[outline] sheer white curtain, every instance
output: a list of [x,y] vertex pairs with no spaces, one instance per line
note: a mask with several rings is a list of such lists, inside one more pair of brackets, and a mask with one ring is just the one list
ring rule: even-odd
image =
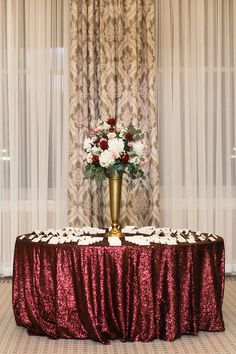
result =
[[226,256],[226,272],[236,271],[236,175],[236,74],[236,0],[158,0],[156,11],[157,24],[159,120],[161,195],[161,217],[162,225],[169,225],[175,227],[185,227],[200,231],[213,232],[223,236],[225,240]]
[[10,275],[12,271],[13,250],[16,236],[37,229],[44,229],[50,227],[60,227],[65,225],[67,216],[66,205],[67,193],[68,127],[68,17],[68,1],[58,0],[0,0],[0,150],[0,275]]

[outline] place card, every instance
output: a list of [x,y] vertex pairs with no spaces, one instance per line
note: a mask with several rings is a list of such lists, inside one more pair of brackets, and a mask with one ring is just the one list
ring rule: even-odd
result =
[[196,240],[192,238],[189,238],[185,240],[189,243],[196,243]]
[[200,240],[203,241],[207,240],[206,239],[206,237],[205,236],[201,236],[197,238]]
[[79,245],[91,245],[102,241],[103,239],[103,237],[96,237],[86,236],[84,237],[79,239],[77,243]]
[[92,229],[87,232],[91,235],[97,235],[97,229],[93,229],[92,231]]
[[128,226],[130,225],[126,226],[120,230],[123,231],[121,232],[127,233],[135,229],[135,226]]
[[160,243],[160,236],[156,234],[155,234],[151,236],[150,236],[149,240],[151,241],[149,242]]
[[187,242],[185,238],[181,237],[178,237],[177,240],[179,243],[186,243]]
[[137,235],[139,236],[125,236],[125,240],[132,243],[139,245],[150,245],[150,238],[147,238],[142,235]]
[[54,237],[56,236],[52,237],[49,241],[48,244],[58,244],[59,242],[59,241],[58,237]]
[[108,242],[110,246],[121,246],[122,242],[121,244],[121,241],[119,237],[108,237]]
[[63,236],[59,238],[59,242],[57,243],[62,244],[63,244],[67,241],[67,237],[65,236]]
[[37,237],[32,240],[32,242],[39,242],[42,238],[44,235],[41,235]]
[[106,232],[106,230],[104,229],[98,229],[97,232],[97,234],[103,234],[103,236]]
[[170,245],[177,245],[177,240],[174,238],[170,239],[167,239],[167,244]]
[[41,241],[44,242],[49,242],[47,241],[51,239],[50,238],[53,236],[51,235],[47,236],[45,238],[45,236],[41,238]]
[[138,233],[143,234],[145,232],[149,232],[147,231],[151,232],[149,231],[155,232],[155,227],[151,226],[143,226],[145,227],[141,227],[137,229]]
[[150,237],[148,237],[148,238],[143,235],[140,235],[132,237],[135,238],[135,243],[139,245],[150,245]]
[[71,241],[69,242],[77,242],[79,240],[79,236],[71,236]]
[[35,234],[34,234],[30,236],[29,235],[28,239],[31,240],[37,235]]
[[215,241],[216,239],[215,238],[211,236],[212,237],[207,238],[211,241]]
[[208,237],[212,237],[216,239],[218,238],[217,235],[216,235],[212,233],[208,233],[207,237],[208,235]]
[[150,245],[150,241],[143,239],[145,240],[141,240],[141,239],[137,241],[137,244],[140,245],[145,246],[149,246]]
[[96,231],[97,233],[97,228],[89,227],[83,227],[83,229],[84,233],[89,234],[91,233],[89,232],[93,232]]
[[144,235],[151,235],[156,231],[149,229],[151,230],[146,229],[148,230],[143,230],[139,233],[142,233]]
[[132,236],[125,236],[125,241],[133,243],[135,243],[136,238]]
[[21,240],[25,238],[27,236],[23,235],[18,238],[21,239]]
[[84,233],[83,229],[81,228],[74,228],[74,233],[75,231],[76,235],[80,236],[78,235],[83,235]]
[[[168,239],[171,239],[172,237],[170,232],[166,232],[164,236],[165,237]],[[162,237],[162,236],[161,235],[161,237]]]
[[167,243],[167,239],[164,237],[160,237],[160,243],[162,244],[166,244]]
[[130,235],[134,235],[137,234],[137,230],[133,229],[132,230],[130,229],[131,230],[126,231],[128,230],[125,231],[121,230],[122,232]]
[[75,231],[75,236],[79,236],[77,237],[82,236],[84,235],[84,232],[82,231]]
[[64,237],[67,239],[63,242],[70,243],[71,242],[74,236],[75,235],[68,235],[70,236],[66,235],[68,236],[64,236],[59,237],[59,240],[63,239],[63,237]]

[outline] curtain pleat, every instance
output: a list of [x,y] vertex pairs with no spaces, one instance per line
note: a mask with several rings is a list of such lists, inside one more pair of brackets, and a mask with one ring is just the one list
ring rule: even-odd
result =
[[0,0],[0,22],[1,26],[0,37],[0,275],[11,275],[14,245],[16,237],[20,234],[54,227],[66,226],[67,218],[67,173],[68,151],[68,74],[69,12],[69,2],[60,0],[51,0],[45,1],[39,0]]
[[236,54],[235,0],[159,0],[156,9],[157,33],[158,79],[158,102],[160,158],[160,197],[161,225],[184,228],[216,233],[225,237],[226,255],[226,272],[236,271],[236,244],[233,237],[233,233],[236,226],[236,149],[235,116],[236,69],[235,62]]
[[159,223],[159,191],[156,92],[155,80],[156,74],[155,57],[155,21],[154,0],[148,0],[144,2],[137,0],[108,1],[104,0],[99,1],[93,0],[85,2],[80,0],[71,0],[70,38],[71,42],[70,75],[70,146],[68,207],[69,221],[71,225],[83,225],[109,226],[110,218],[107,180],[101,187],[83,178],[83,141],[89,134],[90,125],[95,125],[98,118],[106,120],[111,116],[115,116],[126,125],[132,120],[135,125],[145,130],[149,161],[146,170],[147,179],[142,190],[137,184],[133,191],[129,191],[126,182],[123,186],[122,196],[121,223],[138,225]]

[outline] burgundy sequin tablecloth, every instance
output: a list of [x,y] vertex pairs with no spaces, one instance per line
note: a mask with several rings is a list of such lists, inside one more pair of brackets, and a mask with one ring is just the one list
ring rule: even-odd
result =
[[224,331],[224,324],[222,314],[222,307],[224,288],[224,241],[219,236],[215,242],[208,241],[191,244],[168,245],[156,244],[145,246],[132,245],[124,240],[122,246],[109,246],[105,238],[100,245],[81,246],[74,244],[61,244],[33,243],[27,237],[21,240],[18,236],[15,246],[13,286],[13,309],[17,325],[26,327],[29,334],[46,335],[53,338],[75,338],[82,339],[89,338],[106,344],[112,339],[119,338],[123,341],[149,341],[157,338],[172,341],[186,333],[197,334],[198,330]]

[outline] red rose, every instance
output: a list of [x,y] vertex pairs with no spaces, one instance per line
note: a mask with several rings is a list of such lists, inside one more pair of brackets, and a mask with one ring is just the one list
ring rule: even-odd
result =
[[121,157],[121,161],[124,163],[128,163],[129,159],[129,154],[125,153],[127,154],[123,154]]
[[116,118],[110,118],[107,120],[107,124],[109,124],[111,126],[115,126],[116,124]]
[[125,138],[127,141],[131,141],[133,139],[133,135],[129,132],[127,132],[125,136]]
[[101,140],[100,142],[100,146],[102,150],[104,150],[108,149],[108,144],[107,140]]
[[92,158],[92,162],[96,165],[100,164],[99,163],[99,156],[97,155],[93,155]]

